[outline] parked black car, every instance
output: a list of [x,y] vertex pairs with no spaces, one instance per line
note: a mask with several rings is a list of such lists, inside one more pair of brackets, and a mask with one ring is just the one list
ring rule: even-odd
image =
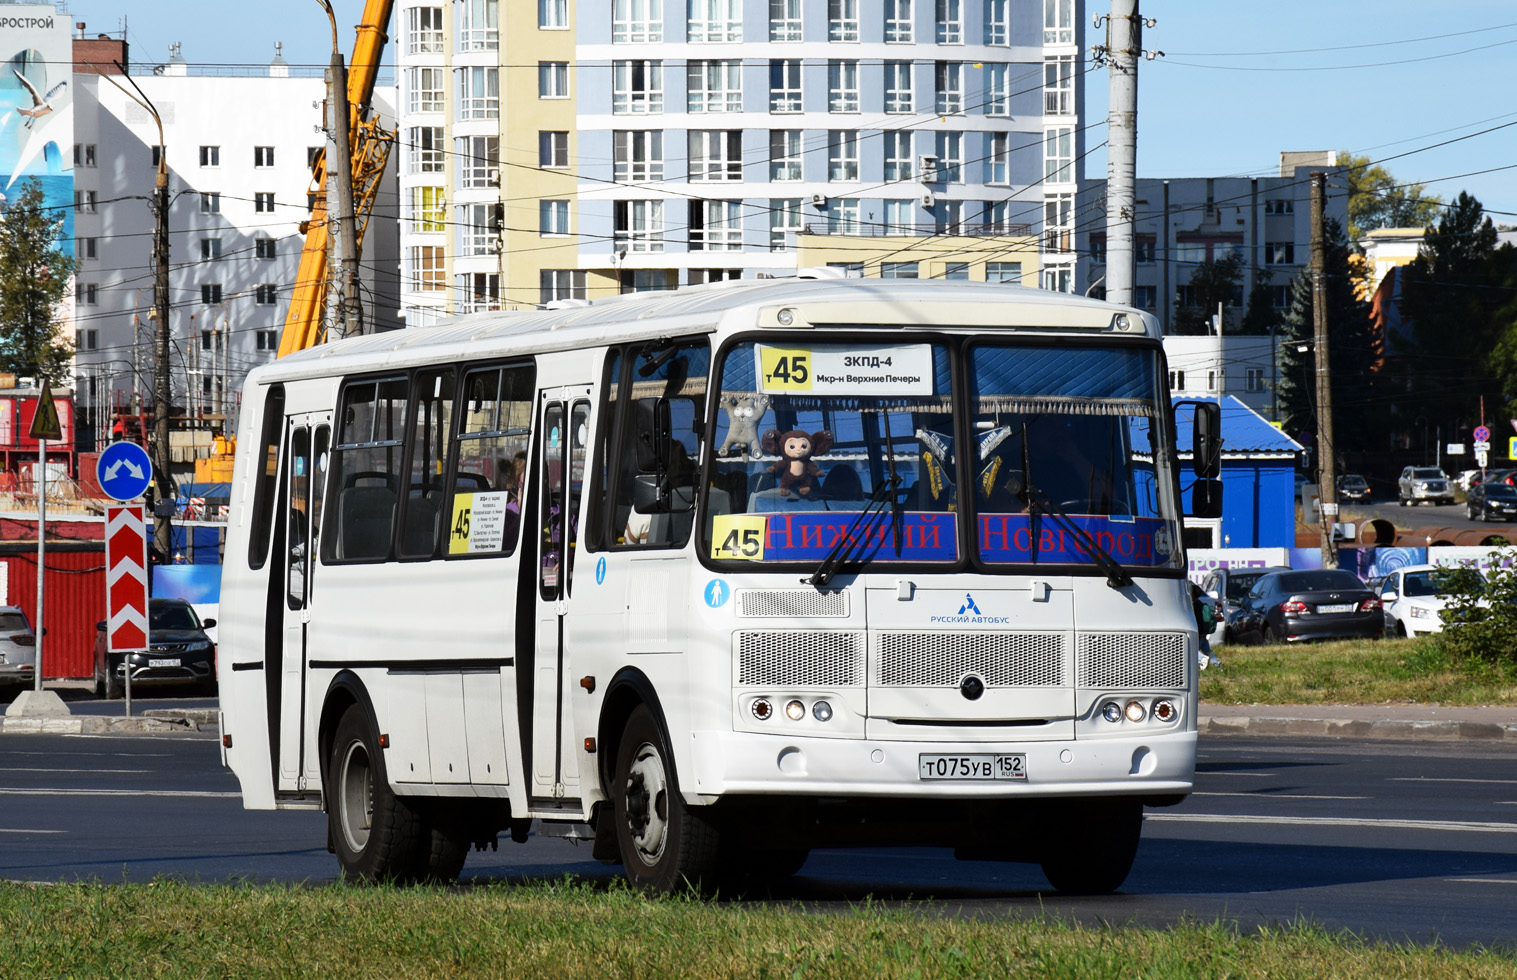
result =
[[1489,521],[1495,519],[1510,521],[1517,517],[1517,487],[1505,482],[1489,481],[1473,486],[1467,496],[1467,517],[1472,520]]
[[124,695],[126,662],[130,660],[134,690],[138,685],[163,686],[189,685],[206,692],[215,691],[215,646],[203,630],[216,625],[215,619],[201,621],[190,603],[182,599],[154,598],[149,600],[149,650],[131,653],[107,653],[106,622],[98,622],[93,654],[95,694],[101,697],[118,698]]
[[1219,620],[1208,640],[1213,645],[1234,642],[1237,635],[1236,627],[1242,604],[1253,586],[1261,577],[1272,572],[1290,570],[1286,565],[1261,568],[1236,567],[1219,567],[1208,573],[1201,583],[1201,589],[1220,604]]
[[1242,604],[1235,630],[1241,636],[1259,637],[1268,642],[1301,641],[1359,637],[1382,637],[1385,625],[1379,598],[1353,572],[1337,569],[1314,569],[1271,573],[1260,578]]

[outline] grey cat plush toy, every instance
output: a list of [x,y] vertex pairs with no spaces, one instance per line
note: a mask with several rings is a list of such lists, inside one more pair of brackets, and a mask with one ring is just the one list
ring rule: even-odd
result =
[[730,447],[743,446],[750,455],[757,455],[762,451],[757,426],[771,402],[766,394],[728,394],[721,399],[721,403],[728,416],[728,429],[725,439],[717,451],[718,456],[727,455]]

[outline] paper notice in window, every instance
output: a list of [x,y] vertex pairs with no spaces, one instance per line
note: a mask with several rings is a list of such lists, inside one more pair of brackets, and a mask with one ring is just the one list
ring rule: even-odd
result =
[[510,494],[504,491],[455,494],[453,503],[448,552],[453,555],[491,553],[499,552],[503,545],[507,511]]

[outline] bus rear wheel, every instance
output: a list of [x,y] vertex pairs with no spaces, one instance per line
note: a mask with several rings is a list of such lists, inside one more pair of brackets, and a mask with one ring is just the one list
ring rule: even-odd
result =
[[668,893],[689,888],[699,892],[715,888],[719,859],[719,835],[716,827],[702,809],[688,806],[681,795],[667,739],[650,709],[642,704],[629,715],[619,748],[613,782],[614,818],[618,846],[628,880],[637,889],[652,893]]
[[365,710],[356,705],[347,709],[335,729],[327,775],[332,784],[328,810],[329,832],[344,878],[368,882],[409,880],[416,876],[418,859],[423,853],[425,829],[417,813],[390,789],[374,724]]
[[1094,799],[1084,801],[1061,816],[1060,831],[1050,842],[1050,847],[1041,860],[1042,871],[1055,889],[1061,892],[1079,894],[1102,894],[1114,891],[1124,882],[1131,869],[1141,837],[1142,802],[1134,798]]

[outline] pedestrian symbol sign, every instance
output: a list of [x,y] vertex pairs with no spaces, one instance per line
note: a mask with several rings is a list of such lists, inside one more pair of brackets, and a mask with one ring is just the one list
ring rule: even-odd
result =
[[29,431],[29,438],[40,440],[61,440],[62,436],[60,420],[50,387],[44,385],[41,389],[36,410]]

